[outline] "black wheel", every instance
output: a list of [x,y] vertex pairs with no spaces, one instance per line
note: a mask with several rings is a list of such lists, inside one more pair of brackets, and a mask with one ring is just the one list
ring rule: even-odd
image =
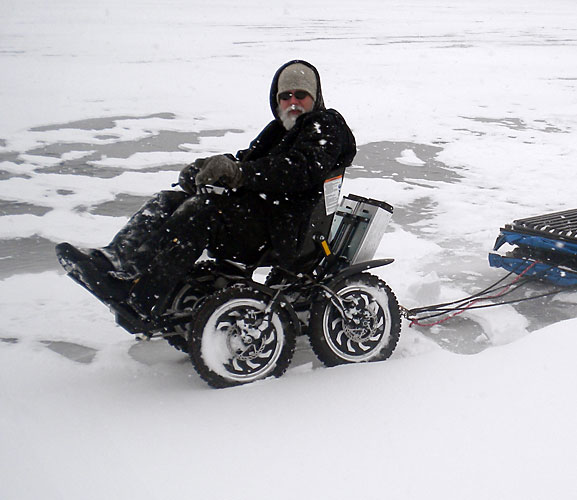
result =
[[[189,284],[185,284],[178,288],[172,300],[170,309],[177,312],[192,311],[203,295],[196,288]],[[188,343],[186,337],[189,323],[181,325],[176,325],[172,330],[164,333],[165,338],[170,345],[183,352],[188,354]]]
[[310,326],[310,339],[313,350],[319,359],[327,366],[351,363],[381,361],[391,356],[399,340],[400,328],[400,313],[397,299],[386,283],[375,276],[365,273],[361,273],[344,279],[331,288],[337,297],[330,296],[325,291],[312,307]]
[[[193,311],[204,297],[213,293],[215,288],[213,286],[215,277],[214,273],[215,267],[212,262],[203,262],[196,265],[191,274],[191,280],[176,287],[171,298],[168,309],[175,312]],[[190,327],[190,322],[182,325],[177,325],[170,331],[165,332],[165,338],[170,345],[183,352],[188,354],[188,349],[187,332]]]
[[200,307],[192,323],[189,332],[188,348],[192,363],[199,374],[209,385],[218,388],[228,387],[248,383],[271,376],[279,377],[286,371],[294,353],[295,345],[296,329],[287,310],[279,306],[267,307],[271,298],[263,293],[244,286],[235,286],[218,292],[205,300]]

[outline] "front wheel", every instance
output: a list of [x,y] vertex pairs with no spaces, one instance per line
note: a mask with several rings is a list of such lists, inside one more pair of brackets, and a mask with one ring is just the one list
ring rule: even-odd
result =
[[263,293],[244,286],[235,286],[215,293],[202,304],[189,330],[188,349],[193,365],[201,377],[212,387],[221,388],[244,384],[271,376],[279,377],[286,371],[294,353],[296,337],[296,328],[288,311],[279,305],[274,304],[269,308],[270,297]]
[[384,360],[391,356],[399,340],[401,323],[399,306],[395,295],[385,282],[368,273],[361,273],[344,279],[332,287],[333,295],[325,291],[313,306],[310,324],[310,337],[312,348],[319,359],[327,366],[333,366],[341,364]]

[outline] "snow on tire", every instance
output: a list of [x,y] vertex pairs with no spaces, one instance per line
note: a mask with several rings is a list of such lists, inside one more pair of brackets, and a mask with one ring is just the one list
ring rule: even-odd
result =
[[310,324],[310,339],[313,350],[319,359],[327,366],[351,363],[381,361],[391,356],[398,342],[400,333],[400,314],[398,302],[394,294],[385,282],[368,273],[361,273],[344,279],[331,287],[336,297],[324,292],[313,306]]
[[208,384],[216,388],[222,388],[248,383],[271,376],[279,377],[286,371],[294,353],[296,338],[296,330],[289,313],[284,308],[277,306],[267,310],[270,297],[259,291],[246,287],[235,286],[215,293],[204,302],[198,311],[189,329],[188,348],[192,363],[199,374]]

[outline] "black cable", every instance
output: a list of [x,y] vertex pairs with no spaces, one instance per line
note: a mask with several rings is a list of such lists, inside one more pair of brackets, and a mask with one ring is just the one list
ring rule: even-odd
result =
[[417,318],[413,318],[409,317],[411,319],[424,320],[442,316],[452,312],[469,310],[487,308],[517,303],[525,301],[532,300],[552,295],[554,295],[566,290],[568,289],[564,287],[553,291],[533,296],[507,301],[500,302],[491,304],[487,304],[475,306],[464,307],[460,307],[444,309],[439,309],[437,314],[433,314],[426,316],[422,316]]
[[[551,266],[537,275],[526,277],[515,286],[509,290],[495,297],[483,297],[483,295],[512,286],[516,282],[498,287],[496,286],[514,273],[512,272],[508,273],[507,275],[483,290],[466,298],[460,300],[409,310],[407,312],[407,317],[415,321],[429,319],[445,315],[454,312],[493,307],[536,299],[556,294],[568,289],[565,287],[561,287],[549,292],[529,297],[507,301],[502,301],[497,303],[474,306],[470,305],[476,301],[489,300],[493,298],[499,298],[504,297],[516,291],[529,283],[537,281],[546,276],[548,271],[557,266]],[[437,311],[430,315],[417,317],[418,314]],[[445,308],[445,306],[453,305],[456,307]],[[574,286],[569,288],[576,288]]]
[[504,288],[510,285],[504,285],[498,288],[494,288],[513,274],[513,272],[510,272],[502,278],[493,283],[483,290],[464,298],[450,302],[435,304],[429,306],[408,310],[408,313],[413,313],[417,314],[421,312],[426,312],[430,311],[435,310],[440,307],[443,307],[471,300],[492,291]]
[[[483,290],[463,299],[445,303],[437,304],[420,308],[411,309],[406,312],[409,314],[419,314],[424,312],[443,311],[449,311],[462,309],[465,306],[460,306],[462,303],[467,304],[477,300],[488,300],[495,297],[482,297],[490,292],[495,292],[499,290],[505,289],[508,287],[512,287],[513,283],[504,285],[498,287],[496,286],[512,274],[512,272]],[[537,280],[533,278],[526,278],[517,285],[499,296],[502,297],[510,294],[528,283]],[[455,307],[446,309],[443,307],[455,304]]]
[[[513,293],[529,283],[542,280],[554,268],[563,271],[562,266],[567,267],[569,272],[573,271],[575,259],[568,257],[565,259],[561,259],[557,262],[524,259],[525,265],[521,273],[521,265],[516,269],[479,292],[458,300],[408,310],[404,310],[405,316],[415,324],[419,325],[419,321],[444,316],[448,317],[432,324],[439,324],[451,318],[450,313],[455,316],[467,310],[493,307],[533,300],[557,294],[568,289],[576,289],[577,285],[561,287],[548,292],[518,299],[497,302],[489,304],[472,305],[477,302],[495,299],[500,299]],[[549,265],[543,271],[527,276],[523,276],[537,264],[544,264]],[[500,285],[513,274],[518,274],[517,278],[509,284]],[[435,313],[419,317],[418,314],[429,313]]]

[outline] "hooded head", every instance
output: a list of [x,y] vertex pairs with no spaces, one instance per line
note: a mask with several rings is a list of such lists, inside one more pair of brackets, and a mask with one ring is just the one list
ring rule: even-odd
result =
[[314,102],[311,112],[324,109],[324,105],[321,88],[320,77],[315,67],[306,61],[300,60],[294,60],[285,64],[279,68],[274,76],[271,87],[270,96],[270,103],[272,112],[276,119],[282,121],[279,112],[279,94],[291,90],[304,90],[311,96]]
[[279,75],[277,86],[277,103],[279,100],[279,94],[292,90],[304,90],[314,99],[316,98],[317,90],[317,78],[315,72],[308,66],[302,63],[298,62],[285,67]]

